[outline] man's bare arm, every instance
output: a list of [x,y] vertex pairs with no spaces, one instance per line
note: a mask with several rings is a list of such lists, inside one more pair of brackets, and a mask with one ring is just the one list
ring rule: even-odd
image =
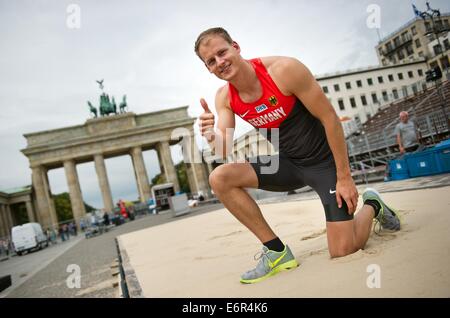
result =
[[229,105],[227,95],[227,91],[226,87],[222,87],[217,92],[215,101],[216,107],[216,111],[218,115],[216,134],[216,139],[214,153],[224,159],[228,156],[232,149],[235,124],[235,118],[234,114]]
[[218,116],[217,121],[217,129],[214,129],[214,122],[215,124],[214,116],[209,109],[206,101],[202,100],[201,102],[205,112],[200,117],[200,130],[203,136],[205,136],[213,152],[222,158],[225,159],[231,150],[233,143],[233,137],[235,125],[235,119],[234,114],[229,105],[227,98],[226,88],[222,87],[217,91],[215,101],[216,112]]
[[347,203],[350,213],[353,213],[356,209],[358,194],[351,175],[346,143],[342,127],[338,117],[333,107],[324,94],[321,88],[311,73],[302,63],[295,59],[291,58],[281,58],[280,61],[273,64],[273,73],[276,79],[281,83],[281,87],[285,89],[287,93],[293,94],[300,99],[313,116],[320,120],[325,129],[327,140],[334,157],[336,166],[337,174],[336,196],[339,206],[341,206],[341,196]]
[[400,153],[403,153],[404,151],[404,146],[403,148],[400,132],[396,137],[398,145],[399,145],[399,149]]

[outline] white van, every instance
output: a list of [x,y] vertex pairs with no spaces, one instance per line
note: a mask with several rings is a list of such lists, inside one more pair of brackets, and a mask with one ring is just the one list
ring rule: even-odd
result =
[[13,227],[11,233],[12,241],[16,252],[19,256],[23,254],[23,252],[32,250],[33,249],[41,249],[48,246],[47,236],[43,233],[41,225],[38,223],[25,223],[25,224]]

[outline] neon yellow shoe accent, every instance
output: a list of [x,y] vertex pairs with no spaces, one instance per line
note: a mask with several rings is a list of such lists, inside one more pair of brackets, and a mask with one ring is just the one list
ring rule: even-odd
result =
[[241,283],[247,284],[256,283],[268,278],[282,271],[288,270],[299,266],[299,263],[295,259],[287,244],[282,252],[277,252],[269,250],[264,245],[262,252],[258,253],[259,257],[254,259],[259,261],[255,269],[249,271],[243,274],[240,280]]
[[298,262],[295,260],[291,260],[291,261],[284,263],[279,266],[274,268],[270,272],[263,276],[259,278],[255,279],[248,279],[250,280],[241,279],[240,282],[246,284],[250,284],[259,282],[264,280],[280,272],[288,270],[295,268],[299,266]]
[[286,247],[285,248],[282,255],[277,259],[273,262],[270,262],[271,269],[272,268],[273,268],[277,266],[277,265],[286,255],[287,254]]

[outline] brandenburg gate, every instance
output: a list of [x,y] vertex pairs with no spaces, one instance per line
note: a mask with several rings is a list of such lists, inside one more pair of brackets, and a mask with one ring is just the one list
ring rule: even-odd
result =
[[[97,176],[105,210],[112,211],[114,205],[105,164],[105,159],[117,156],[130,155],[133,166],[140,202],[146,202],[151,196],[151,190],[149,180],[143,158],[143,151],[153,149],[157,151],[161,171],[166,181],[174,183],[176,192],[180,189],[170,150],[170,145],[181,143],[191,192],[195,193],[201,191],[207,194],[209,189],[206,172],[203,164],[194,158],[201,158],[199,151],[195,142],[193,126],[196,119],[189,116],[187,112],[188,105],[177,108],[155,112],[140,114],[126,112],[110,116],[89,119],[82,125],[25,134],[28,146],[21,151],[29,160],[32,173],[32,181],[34,192],[37,221],[45,228],[58,225],[58,221],[52,198],[47,172],[52,169],[63,167],[65,171],[74,219],[78,222],[86,213],[82,194],[76,168],[77,164],[94,161]],[[184,132],[183,137],[173,131]]]

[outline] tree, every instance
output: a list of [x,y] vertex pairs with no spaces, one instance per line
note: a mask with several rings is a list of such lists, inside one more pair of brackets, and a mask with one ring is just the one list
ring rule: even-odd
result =
[[[53,199],[57,216],[59,222],[61,222],[73,219],[73,215],[69,193],[65,192],[64,193],[53,195]],[[86,212],[90,212],[96,210],[96,208],[84,203]]]
[[29,222],[26,206],[25,204],[12,204],[14,205],[10,205],[10,208],[13,215],[14,215],[15,223],[20,225],[25,223]]
[[154,175],[156,176],[151,179],[151,183],[152,185],[161,184],[165,183],[165,181],[161,173],[156,175]]
[[188,180],[187,172],[186,168],[186,164],[182,160],[179,164],[175,165],[178,179],[179,181],[180,186],[180,190],[181,192],[190,193],[190,188]]
[[[178,181],[180,186],[180,191],[182,192],[189,193],[190,191],[186,168],[186,164],[182,161],[174,166],[177,174]],[[165,183],[166,181],[163,177],[161,173],[156,175],[155,176],[151,181],[152,185],[161,184]]]

